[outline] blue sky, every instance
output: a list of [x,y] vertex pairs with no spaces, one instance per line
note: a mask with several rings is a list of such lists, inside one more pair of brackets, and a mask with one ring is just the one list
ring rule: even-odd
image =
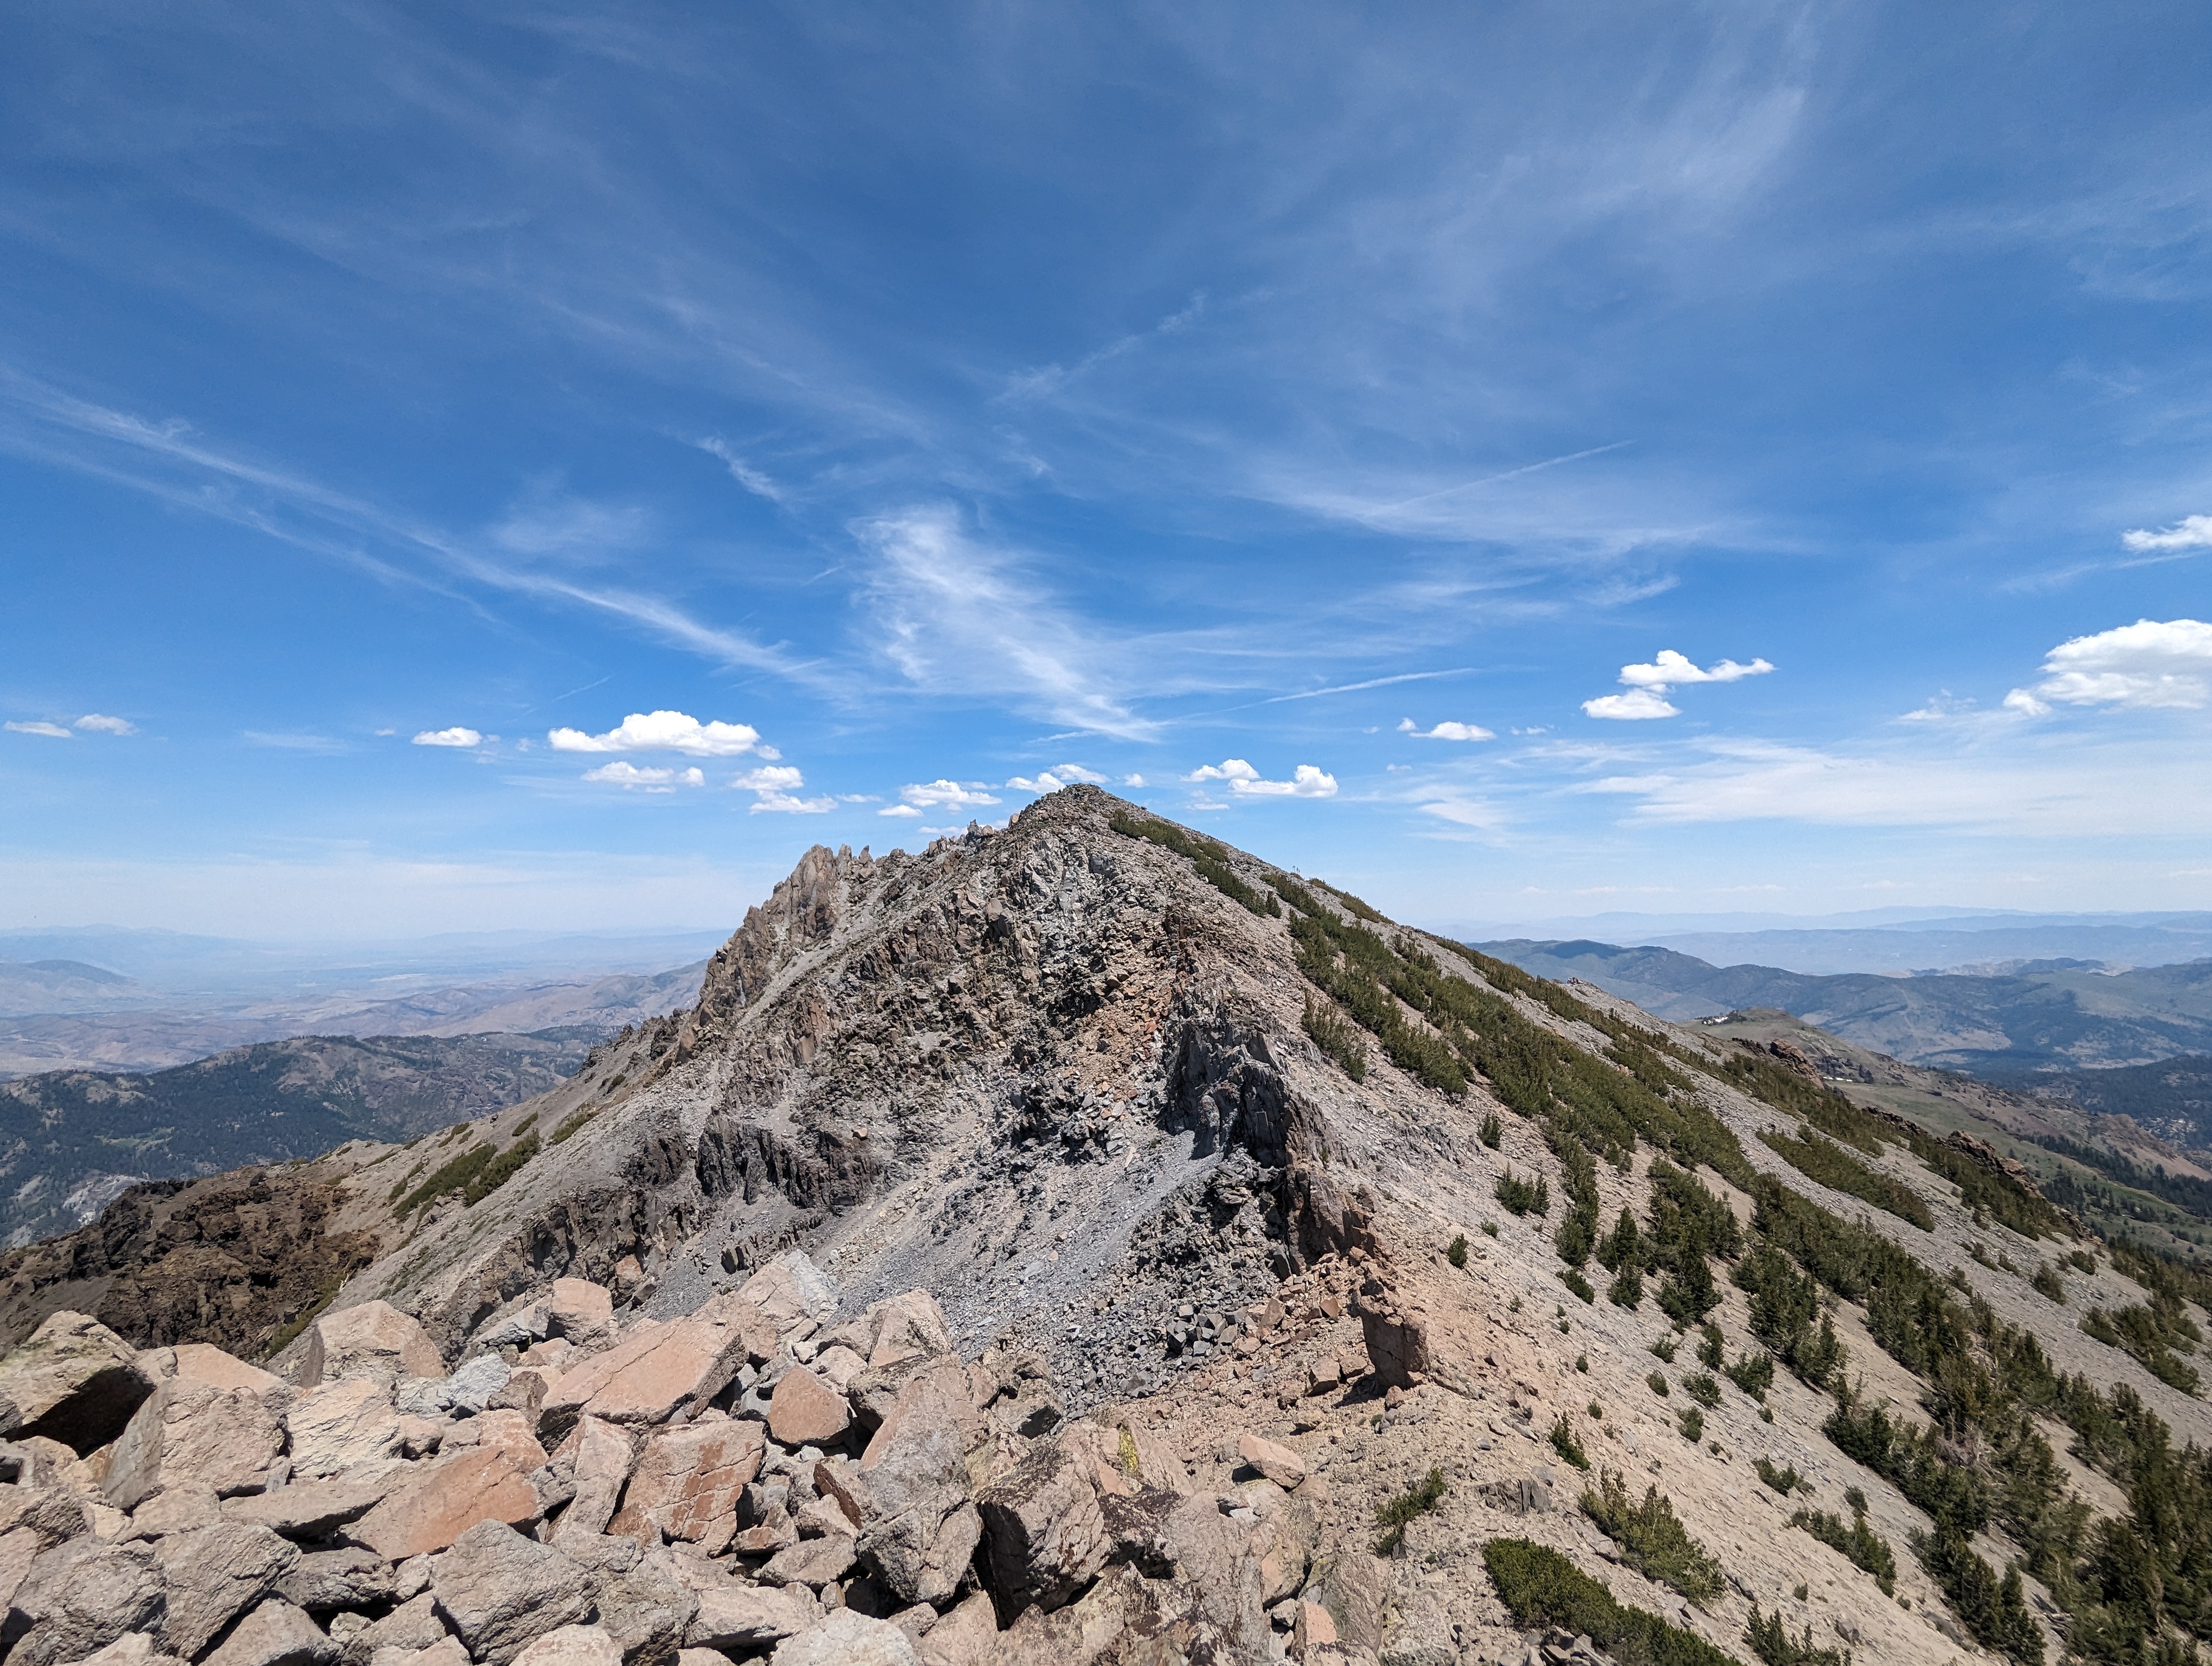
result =
[[815,842],[908,846],[1080,775],[1440,924],[1639,910],[2212,907],[2211,112],[2200,87],[2212,18],[2192,6],[1302,7],[172,8],[91,3],[14,16],[0,59],[0,926],[109,921],[262,936],[724,923]]

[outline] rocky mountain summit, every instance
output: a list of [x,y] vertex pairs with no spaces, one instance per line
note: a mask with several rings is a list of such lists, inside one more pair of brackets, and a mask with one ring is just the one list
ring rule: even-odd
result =
[[547,1095],[404,1146],[354,1141],[314,1161],[136,1189],[87,1228],[0,1262],[0,1582],[7,1658],[355,1666],[864,1662],[1740,1663],[2185,1661],[2212,1628],[2212,1418],[2195,1390],[2207,1283],[2192,1268],[2091,1237],[1990,1148],[1852,1102],[1795,1049],[1703,1035],[1389,922],[1365,904],[1082,787],[915,855],[811,851],[711,961],[691,1009],[625,1031]]

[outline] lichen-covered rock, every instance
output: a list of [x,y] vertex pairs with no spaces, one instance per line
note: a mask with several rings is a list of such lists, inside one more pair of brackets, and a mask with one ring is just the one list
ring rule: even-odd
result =
[[811,1371],[802,1367],[787,1371],[775,1384],[769,1401],[768,1427],[778,1442],[786,1446],[822,1445],[841,1438],[851,1421],[846,1396]]
[[406,1480],[408,1472],[403,1464],[375,1464],[326,1480],[296,1482],[270,1492],[224,1500],[220,1509],[222,1520],[266,1528],[291,1540],[307,1541],[327,1539],[336,1529],[359,1519]]
[[546,1323],[545,1336],[565,1340],[584,1349],[604,1347],[615,1337],[611,1294],[604,1286],[576,1278],[556,1278],[543,1305]]
[[823,1609],[805,1585],[764,1586],[730,1578],[695,1581],[693,1588],[699,1604],[687,1631],[687,1645],[732,1652],[744,1652],[767,1646],[803,1631],[820,1620]]
[[839,1505],[860,1535],[860,1551],[888,1589],[903,1602],[941,1602],[951,1597],[964,1578],[982,1530],[981,1519],[972,1499],[971,1458],[990,1438],[982,1420],[973,1407],[965,1374],[954,1359],[929,1359],[911,1375],[855,1466],[824,1462],[816,1471],[817,1486]]
[[656,1548],[640,1556],[629,1567],[611,1566],[598,1571],[592,1583],[598,1623],[615,1639],[623,1657],[635,1666],[667,1666],[683,1645],[700,1605],[699,1599],[679,1573],[674,1555]]
[[82,1456],[117,1438],[155,1384],[137,1362],[135,1350],[111,1329],[86,1315],[64,1310],[51,1314],[24,1343],[0,1360],[0,1440],[33,1435],[58,1440]]
[[1064,1443],[1051,1440],[1036,1447],[1006,1477],[984,1489],[979,1498],[983,1536],[996,1592],[1008,1604],[1052,1608],[1067,1602],[1104,1566],[1108,1546],[1106,1529],[1097,1493],[1076,1452]]
[[276,1594],[311,1614],[368,1608],[390,1602],[396,1593],[396,1577],[392,1565],[370,1551],[351,1548],[305,1552],[279,1582]]
[[672,1322],[640,1322],[620,1342],[568,1371],[548,1393],[539,1414],[544,1438],[558,1441],[584,1413],[620,1424],[653,1425],[666,1421],[679,1407],[702,1407],[722,1389],[749,1359],[767,1359],[776,1347],[774,1329],[752,1304],[731,1293],[714,1298],[689,1316]]
[[349,1537],[393,1561],[449,1547],[477,1523],[494,1523],[514,1528],[536,1523],[545,1506],[531,1477],[545,1464],[544,1450],[526,1436],[477,1444],[409,1467],[403,1482],[347,1529]]
[[753,1273],[739,1290],[738,1294],[758,1307],[781,1335],[810,1321],[823,1321],[834,1315],[839,1304],[836,1283],[820,1269],[803,1250],[794,1248],[779,1256]]
[[516,1657],[516,1666],[621,1666],[625,1657],[622,1644],[602,1626],[566,1626],[550,1633],[532,1642]]
[[639,1444],[638,1432],[586,1415],[575,1432],[573,1465],[574,1494],[554,1529],[556,1544],[605,1533],[622,1500],[636,1460]]

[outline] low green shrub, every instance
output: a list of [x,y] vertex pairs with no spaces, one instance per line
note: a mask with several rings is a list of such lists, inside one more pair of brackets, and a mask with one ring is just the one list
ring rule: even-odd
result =
[[1495,1195],[1502,1206],[1516,1216],[1533,1214],[1541,1217],[1549,1214],[1550,1197],[1547,1178],[1540,1175],[1533,1184],[1521,1178],[1510,1169],[1495,1184]]
[[1447,1249],[1446,1255],[1449,1262],[1455,1268],[1463,1268],[1468,1262],[1469,1247],[1465,1234],[1456,1234]]
[[1699,1405],[1708,1409],[1717,1408],[1721,1401],[1721,1391],[1717,1381],[1708,1373],[1699,1372],[1685,1377],[1682,1385],[1686,1392]]
[[1743,1355],[1725,1367],[1725,1373],[1741,1390],[1753,1400],[1763,1402],[1773,1379],[1774,1364],[1771,1355],[1762,1353],[1754,1355]]
[[2027,1608],[2019,1571],[2012,1567],[2000,1578],[1960,1533],[1941,1529],[1933,1535],[1914,1529],[1911,1547],[1975,1640],[2008,1657],[2015,1666],[2043,1666],[2045,1652],[2042,1634]]
[[550,1137],[550,1144],[557,1146],[564,1142],[580,1130],[598,1114],[594,1110],[580,1110],[564,1119],[556,1128]]
[[1777,1492],[1785,1496],[1804,1483],[1803,1479],[1795,1469],[1794,1465],[1777,1468],[1768,1458],[1762,1456],[1755,1460],[1754,1469],[1763,1482]]
[[1549,1438],[1553,1446],[1562,1460],[1582,1470],[1589,1470],[1590,1464],[1585,1451],[1565,1415],[1561,1414],[1553,1427]]
[[1392,1556],[1401,1546],[1407,1527],[1421,1515],[1436,1509],[1449,1490],[1439,1466],[1431,1468],[1420,1484],[1376,1506],[1376,1521],[1382,1531],[1371,1547],[1376,1556]]
[[1354,1082],[1363,1082],[1366,1073],[1366,1049],[1358,1029],[1335,1009],[1307,996],[1302,1027],[1325,1055],[1336,1062]]
[[1720,1564],[1689,1535],[1672,1510],[1671,1501],[1654,1486],[1649,1487],[1641,1503],[1632,1503],[1624,1478],[1618,1471],[1602,1471],[1597,1489],[1583,1491],[1579,1504],[1584,1513],[1621,1548],[1623,1563],[1667,1585],[1701,1607],[1717,1596],[1723,1586]]
[[1584,1635],[1624,1666],[1735,1666],[1730,1657],[1692,1633],[1670,1624],[1646,1610],[1619,1603],[1601,1583],[1580,1571],[1562,1554],[1522,1538],[1495,1537],[1485,1543],[1484,1566],[1501,1600],[1522,1628],[1557,1626],[1571,1633]]
[[1755,1602],[1745,1633],[1745,1639],[1765,1666],[1850,1666],[1850,1651],[1815,1646],[1812,1627],[1809,1622],[1803,1628],[1802,1638],[1792,1638],[1780,1612],[1763,1618]]
[[1924,1201],[1908,1185],[1872,1169],[1832,1140],[1821,1137],[1808,1126],[1801,1128],[1795,1137],[1769,1130],[1761,1131],[1758,1138],[1814,1181],[1860,1199],[1924,1231],[1933,1231],[1935,1221]]
[[1486,1146],[1494,1150],[1500,1146],[1502,1140],[1502,1122],[1494,1110],[1486,1114],[1479,1128],[1479,1137]]
[[1847,1525],[1833,1512],[1799,1510],[1790,1518],[1791,1523],[1842,1554],[1856,1566],[1873,1576],[1884,1596],[1894,1596],[1896,1565],[1892,1547],[1867,1524],[1863,1496],[1854,1490],[1853,1520]]
[[1585,1304],[1594,1303],[1596,1292],[1588,1280],[1577,1270],[1570,1268],[1561,1275],[1563,1284]]

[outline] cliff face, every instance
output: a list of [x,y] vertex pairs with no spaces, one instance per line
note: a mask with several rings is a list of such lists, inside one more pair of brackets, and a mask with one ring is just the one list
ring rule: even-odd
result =
[[[2088,1525],[2062,1517],[2068,1495],[2118,1521],[2137,1470],[2107,1426],[2212,1437],[2184,1363],[2194,1286],[2149,1292],[2015,1178],[1852,1106],[1806,1064],[1662,1024],[1586,988],[1570,993],[1384,921],[1363,904],[1157,821],[1087,787],[911,856],[812,850],[710,962],[696,1007],[608,1043],[573,1079],[530,1104],[405,1147],[351,1143],[318,1162],[125,1199],[103,1223],[0,1264],[14,1338],[61,1304],[95,1313],[139,1345],[210,1336],[291,1369],[300,1307],[385,1300],[418,1317],[448,1360],[465,1359],[563,1275],[607,1285],[624,1321],[686,1315],[794,1246],[831,1277],[848,1315],[917,1286],[934,1294],[963,1355],[1039,1356],[1068,1409],[1140,1401],[1197,1482],[1229,1481],[1244,1437],[1296,1445],[1316,1477],[1325,1543],[1364,1567],[1377,1506],[1415,1494],[1432,1468],[1444,1493],[1405,1530],[1418,1560],[1376,1578],[1367,1649],[1401,1636],[1405,1658],[1493,1659],[1529,1614],[1482,1557],[1491,1540],[1554,1550],[1615,1594],[1737,1652],[1754,1616],[1881,1659],[1946,1661],[1966,1632],[2026,1665],[2090,1588]],[[241,1189],[314,1277],[279,1300],[240,1232],[210,1232]],[[1625,1514],[1649,1486],[1717,1562],[1710,1578],[1655,1547],[1663,1526]],[[2017,1556],[2036,1599],[1980,1600],[1968,1556],[1990,1584]],[[1928,1462],[1866,1433],[1880,1401]],[[1972,1509],[1930,1489],[1941,1468],[1974,1475]],[[2084,1332],[2081,1315],[2140,1308],[2145,1317]],[[1895,1547],[1895,1569],[1876,1579],[1869,1541]],[[1634,1485],[1616,1508],[1598,1480],[1608,1468]]]

